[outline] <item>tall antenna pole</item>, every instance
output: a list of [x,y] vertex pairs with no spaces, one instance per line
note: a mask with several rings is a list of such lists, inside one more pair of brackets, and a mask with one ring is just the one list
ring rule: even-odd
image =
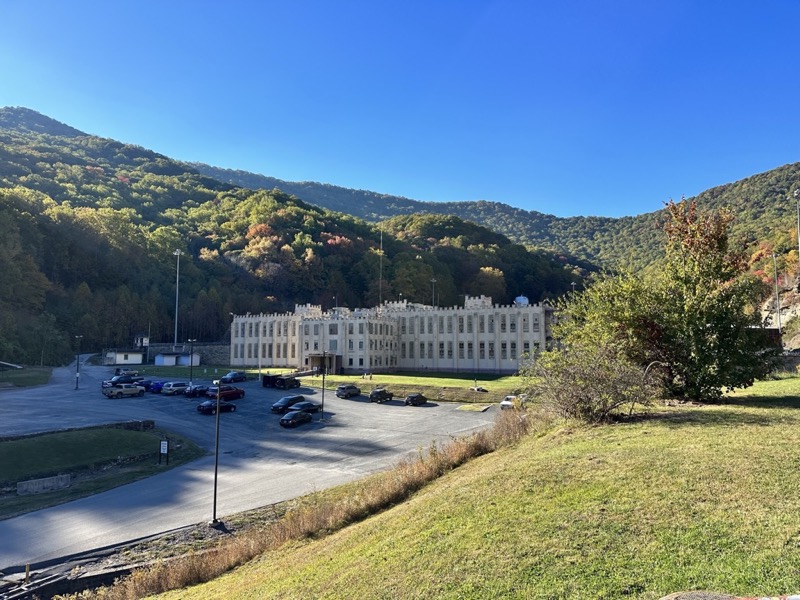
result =
[[174,339],[173,352],[177,346],[178,328],[178,308],[179,286],[179,273],[180,257],[182,253],[180,249],[176,249],[173,253],[176,257],[176,281],[175,304],[175,312],[174,335]]
[[776,303],[777,327],[779,332],[781,331],[781,319],[780,312],[781,310],[778,283],[778,274],[775,254],[774,251],[772,255],[774,267],[775,299]]

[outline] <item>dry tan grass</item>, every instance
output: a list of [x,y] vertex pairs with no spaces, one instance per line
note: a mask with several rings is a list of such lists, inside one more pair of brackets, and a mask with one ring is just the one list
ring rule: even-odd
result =
[[319,501],[319,495],[312,495],[297,508],[289,511],[280,519],[261,530],[224,538],[212,549],[160,562],[135,571],[112,586],[65,596],[55,596],[56,600],[135,600],[170,590],[182,588],[209,581],[269,550],[273,550],[290,541],[323,535],[370,516],[404,500],[430,482],[471,459],[512,444],[531,431],[534,426],[543,424],[536,413],[514,410],[500,411],[493,427],[462,438],[454,438],[443,444],[432,443],[426,450],[421,449],[416,457],[403,460],[390,470],[367,480],[352,493],[334,501]]

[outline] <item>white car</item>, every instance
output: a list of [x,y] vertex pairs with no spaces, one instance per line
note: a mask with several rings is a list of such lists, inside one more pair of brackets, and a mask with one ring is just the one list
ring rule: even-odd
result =
[[500,408],[502,409],[525,408],[526,403],[527,399],[527,394],[523,394],[519,395],[506,395],[500,403]]

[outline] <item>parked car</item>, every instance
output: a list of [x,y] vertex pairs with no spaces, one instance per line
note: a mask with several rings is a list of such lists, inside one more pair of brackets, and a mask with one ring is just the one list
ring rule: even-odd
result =
[[320,411],[322,406],[318,403],[310,401],[303,401],[292,405],[291,408],[292,411],[301,411],[311,413],[315,413]]
[[485,388],[480,386],[476,386],[472,387],[469,387],[470,391],[477,392],[486,393],[489,391]]
[[102,389],[102,393],[107,397],[112,398],[118,398],[136,396],[142,397],[145,391],[144,388],[135,384],[119,384],[119,385]]
[[292,395],[290,396],[285,396],[280,399],[272,405],[271,412],[276,413],[282,413],[286,412],[294,405],[300,402],[306,401],[304,395]]
[[183,394],[188,397],[205,397],[208,390],[210,386],[203,384],[193,384],[184,389]]
[[369,395],[370,402],[382,403],[393,399],[393,393],[388,391],[384,388],[378,388],[371,391]]
[[527,398],[527,394],[523,394],[519,395],[506,395],[500,403],[500,409],[512,409],[517,408],[524,409],[526,405]]
[[219,379],[219,382],[225,384],[247,381],[247,377],[246,373],[241,371],[231,371]]
[[226,385],[220,385],[216,386],[210,386],[206,392],[206,397],[212,399],[216,399],[219,394],[219,399],[226,400],[242,399],[245,395],[245,391],[242,389],[234,386]]
[[167,382],[162,386],[161,393],[165,395],[171,395],[182,394],[189,384],[186,382]]
[[152,393],[161,393],[163,387],[167,382],[164,380],[155,380],[150,383],[149,391]]
[[361,394],[361,390],[356,386],[352,384],[347,384],[345,385],[339,385],[337,388],[335,393],[337,397],[342,398],[348,398],[352,396],[357,396]]
[[123,367],[116,367],[114,375],[127,375],[138,376],[139,372],[134,369]]
[[101,388],[112,387],[120,384],[127,383],[136,383],[143,380],[145,377],[126,374],[127,375],[116,375],[109,380],[102,381]]
[[[206,400],[197,405],[197,411],[203,414],[216,414],[217,410],[217,400]],[[236,405],[232,403],[220,400],[219,403],[219,412],[234,412],[236,409]]]
[[419,393],[414,393],[407,396],[404,401],[405,405],[410,405],[417,406],[424,405],[428,400],[423,394]]
[[312,421],[312,416],[310,413],[302,411],[291,411],[282,416],[279,423],[282,427],[295,427],[302,424],[307,423]]

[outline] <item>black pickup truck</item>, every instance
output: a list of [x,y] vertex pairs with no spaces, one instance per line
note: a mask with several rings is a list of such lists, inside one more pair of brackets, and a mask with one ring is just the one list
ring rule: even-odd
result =
[[108,380],[103,381],[101,385],[102,388],[106,388],[111,387],[125,383],[128,384],[132,383],[136,383],[144,380],[144,377],[136,375],[131,375],[128,374],[124,375],[117,375]]

